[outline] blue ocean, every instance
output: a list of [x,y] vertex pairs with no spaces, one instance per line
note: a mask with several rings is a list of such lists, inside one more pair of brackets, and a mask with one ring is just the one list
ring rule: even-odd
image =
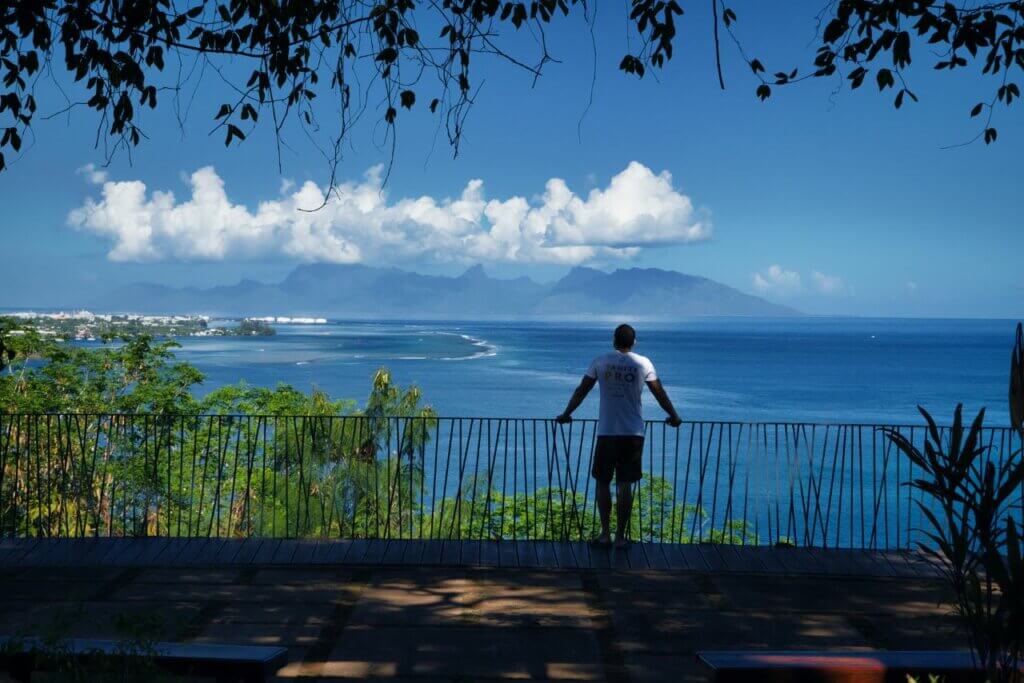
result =
[[[943,423],[948,423],[956,403],[963,403],[968,414],[986,406],[989,426],[1007,425],[1007,376],[1015,323],[1009,320],[887,319],[808,317],[785,319],[701,319],[671,324],[639,324],[636,351],[649,357],[685,420],[701,420],[921,424],[916,405],[924,405]],[[305,391],[315,386],[336,398],[366,399],[374,370],[387,366],[399,384],[420,386],[426,401],[443,416],[492,417],[550,417],[560,412],[591,359],[610,348],[612,324],[421,322],[331,322],[325,325],[277,325],[276,337],[182,338],[178,356],[198,367],[207,375],[202,391],[242,380],[255,385],[272,386],[283,381]],[[596,391],[578,412],[577,417],[597,417]],[[662,413],[648,394],[644,415],[657,420]]]

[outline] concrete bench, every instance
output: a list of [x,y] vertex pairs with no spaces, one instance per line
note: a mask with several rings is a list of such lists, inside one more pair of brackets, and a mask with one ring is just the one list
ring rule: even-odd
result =
[[[59,654],[79,658],[86,664],[90,658],[113,656],[139,656],[149,658],[160,668],[173,673],[213,678],[218,680],[245,681],[263,681],[287,663],[287,650],[281,647],[207,644],[187,644],[163,642],[154,643],[142,652],[126,651],[125,643],[111,640],[73,638],[58,641]],[[53,648],[39,638],[32,637],[20,638],[0,636],[0,668],[7,669],[17,680],[29,680],[40,656],[51,652]]]
[[941,675],[946,683],[984,681],[984,675],[977,667],[969,651],[881,651],[859,652],[799,651],[706,651],[697,653],[698,660],[712,672],[711,680],[722,683],[755,680],[769,682],[842,682],[857,683],[892,682],[906,683],[908,674],[917,676],[926,683],[929,674]]

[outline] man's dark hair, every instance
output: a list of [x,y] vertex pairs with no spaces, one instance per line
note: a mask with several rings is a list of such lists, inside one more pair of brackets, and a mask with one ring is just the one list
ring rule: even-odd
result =
[[636,333],[633,327],[626,324],[622,324],[617,327],[614,332],[614,346],[618,349],[629,349],[634,346],[636,338]]

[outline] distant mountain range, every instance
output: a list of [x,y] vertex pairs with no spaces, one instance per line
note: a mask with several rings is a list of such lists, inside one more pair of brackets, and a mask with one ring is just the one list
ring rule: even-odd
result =
[[136,284],[116,289],[92,304],[98,310],[152,313],[202,313],[232,316],[280,315],[386,319],[460,319],[545,318],[572,320],[587,318],[624,318],[646,320],[670,320],[702,315],[755,316],[792,316],[799,312],[702,277],[658,269],[620,269],[610,273],[578,266],[554,284],[541,284],[529,278],[501,279],[490,277],[479,264],[456,277],[424,275],[396,268],[379,268],[361,265],[312,264],[297,266],[282,282],[271,284],[244,279],[236,285],[207,288],[177,288],[153,284]]

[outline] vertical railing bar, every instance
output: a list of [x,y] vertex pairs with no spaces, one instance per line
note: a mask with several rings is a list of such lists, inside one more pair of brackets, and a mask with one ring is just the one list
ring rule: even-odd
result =
[[[206,442],[201,452],[197,449],[193,456],[193,470],[192,475],[194,483],[197,454],[201,468],[200,475],[198,504],[194,521],[190,521],[190,535],[200,535],[203,526],[202,511],[205,500],[205,493],[207,474],[207,469],[214,426],[214,417],[206,417],[207,431]],[[197,418],[197,428],[201,429],[202,418]],[[193,483],[192,491],[196,490]]]
[[118,474],[118,454],[122,444],[126,427],[126,418],[110,415],[110,426],[111,442],[106,460],[108,471],[108,477],[110,481],[110,500],[107,518],[107,537],[115,537],[115,525],[118,514],[117,509],[117,487],[118,477],[114,475]]
[[[317,415],[307,418],[312,420],[314,426],[313,430],[318,437],[311,437],[310,491],[308,498],[315,498],[319,509],[316,526],[309,522],[310,530],[309,536],[313,536],[312,531],[318,527],[319,533],[315,535],[322,538],[329,533],[324,524],[327,519],[327,508],[329,504],[327,491],[323,484],[323,480],[327,473],[326,464],[329,460],[330,454],[330,431],[333,417],[329,415]],[[307,503],[307,521],[309,517],[309,503]]]
[[[519,443],[519,435],[520,419],[513,419],[514,430],[513,441],[513,476],[512,495],[513,499],[511,536],[514,541],[519,540],[517,531],[518,517],[518,465]],[[506,536],[505,521],[505,517],[507,506],[505,499],[506,482],[505,481],[506,474],[505,473],[508,456],[507,449],[508,438],[506,429],[506,452],[505,457],[506,463],[503,463],[503,478],[502,489],[503,493],[502,514],[502,538]]]
[[570,497],[572,508],[571,518],[573,522],[573,526],[578,529],[579,535],[578,540],[583,541],[584,540],[583,516],[578,506],[578,481],[580,466],[583,460],[583,448],[586,438],[586,423],[583,423],[580,432],[576,461],[577,466],[575,475],[572,470],[572,463],[569,456],[571,451],[566,448],[566,483],[569,487]]
[[[277,537],[277,514],[276,503],[278,499],[278,488],[277,483],[280,466],[280,450],[279,445],[281,436],[280,425],[280,416],[273,416],[274,425],[272,441],[271,441],[273,452],[273,463],[271,473],[271,487],[273,504],[271,508],[271,537]],[[286,423],[283,437],[287,438],[287,425]],[[287,510],[287,501],[285,504],[285,510]],[[285,517],[287,520],[287,513]]]
[[[65,496],[74,503],[74,511],[66,510],[64,514],[65,518],[65,533],[67,537],[81,537],[81,510],[88,505],[88,501],[82,493],[81,484],[82,476],[79,471],[84,463],[85,459],[85,451],[81,448],[81,457],[76,460],[76,442],[75,437],[80,433],[79,415],[70,415],[65,416],[66,427],[65,429],[68,454],[68,473],[65,480]],[[72,531],[72,518],[74,526],[74,531]]]
[[[8,458],[13,456],[14,462],[13,468],[14,484],[9,495],[3,495],[4,506],[0,512],[0,538],[6,537],[8,510],[10,511],[12,525],[11,538],[17,537],[18,503],[19,499],[18,474],[18,449],[16,440],[21,431],[20,429],[21,415],[0,413],[0,420],[6,419],[7,427],[5,431],[4,445],[0,462],[0,494],[3,494],[3,485],[5,481],[10,487],[10,477],[6,476]],[[13,440],[15,443],[14,448],[10,447]]]
[[[364,429],[369,433],[369,424],[367,418],[356,418],[354,437],[354,451],[357,461],[362,461],[364,457],[364,451],[369,452],[365,447]],[[353,493],[352,520],[351,526],[353,538],[358,537],[359,515],[361,507],[365,509],[364,499],[367,493],[359,486],[355,486]],[[369,534],[369,513],[363,515],[363,525],[362,538],[367,538]],[[362,462],[357,462],[357,468],[362,466]]]
[[[835,487],[836,473],[836,466],[839,459],[839,451],[841,436],[843,432],[843,426],[837,426],[835,435],[831,468],[830,484],[828,490],[828,496],[825,514],[821,520],[822,528],[822,532],[824,540],[823,545],[827,547],[828,532],[830,527],[832,509],[833,495]],[[840,519],[838,523],[841,525],[842,503],[843,490],[841,478],[840,480],[839,497],[839,511],[838,515]],[[827,449],[823,447],[822,454],[821,467],[824,468],[825,458],[827,453]]]
[[58,460],[60,471],[59,484],[57,484],[58,494],[57,520],[56,521],[57,537],[62,537],[62,528],[64,519],[67,493],[67,478],[68,466],[65,460],[66,451],[65,444],[65,433],[67,430],[63,429],[64,415],[56,415],[56,439],[58,455]]
[[[747,546],[747,532],[749,525],[749,490],[752,467],[755,468],[759,466],[759,457],[755,450],[756,439],[755,438],[755,425],[750,424],[747,431],[748,435],[746,452],[748,457],[748,464],[745,470],[743,508],[743,518],[745,522],[743,529],[743,544]],[[760,544],[760,516],[755,509],[753,546]]]
[[887,489],[888,453],[888,444],[892,442],[888,439],[884,439],[887,444],[882,453],[882,471],[878,473],[878,437],[885,434],[877,428],[872,428],[872,442],[871,446],[873,506],[871,532],[866,547],[870,549],[876,549],[878,540],[879,520],[879,510],[884,505],[882,516],[885,521],[882,532],[886,537],[885,544],[888,545],[888,506],[884,498],[884,493]]
[[215,483],[213,505],[209,524],[207,527],[207,537],[213,537],[213,526],[216,521],[217,532],[216,535],[220,535],[221,498],[220,493],[222,482],[223,454],[221,444],[224,430],[223,427],[223,417],[218,416],[217,425],[217,436],[215,472]]
[[704,487],[706,479],[706,472],[709,461],[710,444],[714,433],[714,424],[710,422],[707,443],[704,439],[704,422],[699,422],[698,447],[697,496],[695,507],[694,521],[691,527],[691,542],[699,543],[703,541],[703,518],[705,514],[703,502],[704,498]]
[[590,519],[591,529],[598,524],[598,512],[596,502],[596,481],[595,484],[595,505],[589,506],[590,484],[592,480],[593,463],[596,449],[597,433],[597,426],[595,423],[590,433],[590,444],[588,450],[588,457],[584,468],[584,463],[579,463],[578,467],[583,469],[585,478],[584,495],[582,503],[584,511],[580,518],[585,518],[588,505],[591,509]]
[[[568,526],[564,516],[566,508],[565,503],[565,489],[562,481],[561,464],[558,455],[558,449],[556,437],[560,437],[562,449],[566,452],[566,460],[568,460],[571,450],[573,423],[569,422],[567,430],[565,426],[557,423],[553,423],[553,440],[556,444],[555,446],[554,461],[552,464],[551,472],[557,475],[558,490],[561,500],[561,506],[560,508],[562,517],[560,527],[561,537],[561,541],[569,541]],[[552,488],[555,484],[555,481],[551,481]],[[566,430],[568,433],[568,442],[566,439]]]
[[709,533],[712,541],[714,540],[715,525],[715,521],[717,513],[717,502],[719,490],[719,479],[721,462],[722,444],[723,437],[725,433],[724,425],[719,425],[718,434],[718,440],[715,458],[715,473],[713,487],[712,507]]
[[[670,528],[667,542],[672,543],[676,542],[675,530],[676,526],[677,510],[681,525],[685,518],[685,505],[681,506],[678,498],[679,470],[679,454],[680,432],[682,424],[674,429],[674,437],[675,441],[674,446],[672,463],[673,467],[672,484],[672,501],[670,519]],[[667,444],[663,444],[663,450],[667,450]]]
[[[530,420],[533,469],[533,498],[535,502],[538,491],[537,484],[538,469],[537,462],[537,419]],[[534,509],[533,519],[532,538],[540,540],[537,530],[537,510]],[[524,464],[527,459],[524,453]],[[526,508],[529,512],[529,503]],[[545,428],[546,433],[546,423]]]
[[290,465],[289,461],[290,451],[290,435],[291,431],[290,427],[294,429],[294,419],[285,415],[284,446],[284,491],[285,503],[284,508],[285,538],[291,538],[290,521],[291,516],[290,509]]
[[156,521],[154,525],[154,532],[158,536],[159,508],[159,469],[161,434],[161,421],[155,414],[152,424],[153,461],[153,478],[152,485],[146,487],[146,501],[143,522],[143,535],[149,537],[150,501],[151,497],[155,506],[153,517]]
[[[566,541],[570,540],[569,531],[569,521],[565,519],[566,507],[566,482],[563,482],[562,476],[561,461],[558,457],[556,448],[556,457],[553,470],[557,477],[557,488],[561,501],[560,511],[561,513],[561,530],[562,540]],[[570,422],[567,430],[565,425],[561,425],[560,433],[562,450],[565,454],[565,458],[568,463],[572,451],[574,424]],[[556,484],[553,480],[552,485]],[[568,437],[565,436],[568,431]]]
[[[727,451],[726,455],[727,461],[727,487],[728,495],[726,503],[725,516],[725,527],[728,531],[728,538],[733,539],[733,498],[735,487],[735,483],[737,464],[736,454],[733,447],[733,440],[732,438],[733,426],[730,422],[728,429]],[[739,444],[742,438],[743,423],[739,423],[735,450],[739,451]],[[745,527],[743,536],[745,545]]]
[[390,535],[391,507],[391,470],[390,466],[392,430],[391,425],[391,418],[387,417],[382,418],[385,425],[385,437],[386,441],[384,459],[385,491],[386,495],[385,500],[386,505],[384,527],[383,533],[378,529],[378,538],[388,539]]
[[[667,483],[666,473],[667,467],[667,450],[666,446],[667,424],[663,421],[661,424],[662,431],[661,440],[661,477],[663,482]],[[664,497],[665,491],[662,491],[660,498],[662,502],[661,506],[661,516],[659,526],[659,542],[664,543],[665,541],[664,535],[665,529],[665,504]],[[653,492],[653,482],[651,482],[651,488]],[[652,452],[653,450],[653,442],[652,444]]]
[[[311,418],[306,415],[299,418],[300,429],[298,433],[296,446],[299,470],[298,495],[296,511],[296,538],[302,538],[308,534],[310,526],[310,512],[309,487],[306,476],[307,463],[306,456],[312,448],[312,442],[315,438],[316,423],[314,418],[312,422],[310,450],[306,446],[307,426],[310,422]],[[305,501],[305,520],[302,519],[302,505]]]
[[[684,477],[683,494],[681,504],[680,529],[678,542],[682,543],[683,539],[682,537],[685,532],[685,517],[688,504],[688,493],[692,461],[694,436],[696,431],[695,426],[692,422],[689,426],[689,435],[687,453],[687,460]],[[694,518],[698,517],[700,513],[695,506],[692,512]],[[692,542],[692,533],[687,541]],[[698,440],[698,448],[700,444]]]
[[[786,435],[786,452],[785,450],[788,489],[788,518],[786,526],[787,531],[787,535],[791,535],[795,544],[798,540],[795,523],[796,510],[794,500],[793,461],[793,456],[790,451],[789,431],[793,430],[793,449],[796,453],[796,458],[799,458],[799,431],[796,425],[787,425],[782,425]],[[806,545],[806,526],[805,524],[804,535],[804,545]]]
[[[797,535],[796,524],[798,519],[796,513],[798,509],[794,503],[799,503],[799,509],[803,515],[803,545],[808,547],[811,543],[808,535],[810,511],[810,502],[815,480],[814,469],[814,457],[817,432],[816,426],[811,426],[811,437],[807,438],[807,425],[792,425],[794,435],[793,458],[788,463],[791,489],[791,517],[790,522],[795,539]],[[807,486],[805,491],[803,476],[800,470],[801,436],[803,440],[803,450],[807,453],[809,473]],[[795,481],[795,487],[796,499],[793,498]]]
[[[419,540],[424,540],[423,532],[425,525],[424,515],[426,511],[427,502],[425,497],[426,463],[426,453],[428,438],[427,421],[427,417],[420,417],[420,460],[422,464],[423,472],[422,470],[419,477],[420,487],[420,496],[419,498],[421,507],[419,512],[418,529],[418,536]],[[434,501],[430,501],[431,509]]]
[[252,479],[255,455],[258,444],[260,430],[263,418],[257,417],[255,435],[252,430],[252,417],[247,415],[246,434],[246,449],[247,453],[246,466],[246,480],[242,511],[242,518],[241,523],[245,525],[244,536],[248,538],[252,535],[253,524],[251,523],[249,506],[252,495]]
[[[545,452],[547,481],[546,492],[546,510],[545,515],[546,535],[550,537],[554,540],[551,528],[552,520],[552,502],[553,498],[552,483],[552,464],[554,459],[552,455],[552,449],[557,449],[557,422],[544,422],[544,429]],[[549,432],[548,427],[549,423],[551,427],[549,443]]]
[[[436,537],[434,535],[435,523],[435,509],[441,508],[440,512],[443,516],[443,497],[439,504],[436,487],[437,481],[439,448],[440,446],[440,439],[441,419],[435,420],[435,430],[434,443],[435,443],[432,474],[430,520],[430,531],[428,537],[432,539]],[[447,468],[450,461],[450,445],[449,447],[449,456],[446,460],[446,478],[447,476]]]
[[[807,437],[807,424],[794,426],[795,431],[802,436],[808,464],[807,486],[805,491],[803,476],[799,472],[799,446],[794,446],[794,451],[797,455],[795,462],[798,470],[797,477],[803,520],[804,546],[813,546],[819,523],[824,527],[825,521],[821,513],[822,482],[831,431],[830,425],[826,425],[816,474],[814,456],[815,458],[818,431],[816,425],[810,425],[811,438]],[[834,477],[834,466],[832,472]]]
[[[480,456],[483,438],[486,429],[487,449],[489,453],[491,436],[491,419],[478,419],[475,461],[472,467],[471,485],[468,491],[469,497],[469,520],[467,528],[471,541],[473,534],[473,525],[476,515],[476,502],[478,493],[480,477]],[[461,508],[459,512],[457,538],[461,540],[463,528],[461,521]],[[467,466],[469,462],[472,445],[472,435],[467,442]],[[470,432],[472,432],[473,423],[471,419]],[[460,490],[463,488],[460,481]]]
[[[455,534],[456,515],[459,509],[459,502],[461,498],[462,476],[462,420],[459,420],[459,449],[458,453],[460,473],[459,474],[459,484],[455,490],[455,502],[452,506],[452,522],[449,527],[449,531],[446,538],[452,539]],[[449,457],[445,460],[444,481],[444,492],[441,500],[446,500],[447,496],[447,482],[449,482],[449,472],[447,468],[452,461],[452,440],[455,435],[455,430],[456,422],[452,422],[452,426],[449,430]],[[445,538],[443,529],[441,529],[441,538]],[[444,520],[442,516],[440,524],[444,524]]]
[[[95,484],[94,480],[96,476],[103,425],[104,421],[102,416],[97,416],[96,421],[96,438],[93,448],[93,454],[91,466],[91,472],[89,478],[90,496],[95,495]],[[105,476],[100,477],[100,491],[99,500],[94,504],[93,525],[94,526],[93,533],[94,537],[99,537],[102,523],[101,519],[105,488]]]
[[[837,509],[837,522],[836,526],[837,532],[837,541],[839,532],[842,528],[842,520],[844,488],[843,484],[845,475],[846,456],[847,452],[846,448],[848,429],[847,427],[840,427],[838,431],[842,433],[841,459],[840,463],[839,482],[839,495]],[[839,440],[839,435],[837,432],[837,447]],[[826,548],[827,546],[827,534],[826,536]],[[852,506],[852,497],[850,503]],[[851,517],[852,515],[852,507],[851,509]]]
[[[24,433],[26,446],[26,450],[24,454],[25,478],[24,486],[25,490],[23,501],[23,507],[27,508],[29,504],[28,490],[31,466],[31,448],[29,438],[31,430],[30,423],[31,417],[26,415],[24,428],[19,430],[19,436]],[[15,447],[15,491],[17,495],[15,502],[15,518],[12,522],[12,533],[15,538],[18,534],[17,505],[18,498],[21,498],[20,493],[21,487],[19,483],[21,468],[20,464],[21,458],[21,451],[16,440]],[[28,530],[28,515],[25,513],[25,537],[29,537]]]
[[[122,536],[128,536],[129,503],[135,510],[136,501],[134,496],[129,499],[130,492],[126,481],[122,489],[122,496],[123,500],[122,511]],[[132,417],[127,417],[124,423],[125,429],[124,440],[122,443],[126,445],[129,450],[134,451],[134,437],[136,428]],[[131,454],[127,453],[122,454],[121,463],[123,469],[130,456],[133,460],[136,454],[133,451]],[[134,533],[134,520],[133,522],[133,535]]]
[[[381,537],[385,539],[389,539],[391,535],[391,517],[393,505],[393,492],[390,462],[392,450],[392,438],[397,427],[397,420],[395,420],[395,427],[392,429],[392,422],[393,418],[385,417],[384,420],[386,427],[386,450],[384,459],[385,477],[385,491],[386,495],[385,502],[385,518],[383,532]],[[397,470],[400,465],[400,459],[398,459],[396,468],[395,479],[400,481],[400,476]],[[400,452],[400,444],[396,450]]]
[[267,462],[267,433],[271,418],[267,416],[261,416],[262,428],[261,430],[258,423],[255,448],[259,448],[260,458],[260,462],[259,469],[260,471],[258,520],[255,525],[256,535],[260,537],[265,536],[266,522],[266,502],[268,498],[266,486]]
[[[805,451],[808,457],[808,468],[807,485],[805,491],[803,475],[798,472],[799,492],[803,515],[804,546],[813,546],[819,523],[824,527],[825,521],[821,513],[822,484],[831,430],[827,424],[816,474],[814,457],[816,450],[818,429],[816,425],[810,425],[811,437],[807,439],[807,425],[801,425],[796,426],[803,438]],[[795,451],[798,458],[800,450],[796,446]],[[799,458],[795,463],[799,471]],[[834,477],[834,466],[832,472]]]
[[[863,431],[863,427],[857,426],[856,433],[858,448],[858,468],[860,473],[861,483],[860,487],[858,488],[860,503],[860,548],[865,549],[865,533],[864,482]],[[852,544],[852,536],[851,538],[851,546]]]
[[37,488],[42,492],[45,485],[45,495],[40,497],[39,508],[41,513],[45,509],[46,515],[40,514],[40,526],[41,536],[50,537],[52,534],[49,527],[49,517],[51,513],[52,486],[51,439],[51,414],[45,414],[45,443],[46,465],[46,476],[44,480],[37,467],[38,478],[38,484]]
[[[90,510],[94,505],[92,493],[92,479],[90,470],[89,445],[89,428],[91,421],[87,416],[75,415],[73,419],[75,432],[78,436],[78,443],[80,459],[75,478],[78,496],[81,502],[77,507],[75,518],[75,537],[86,537],[86,520]],[[2,537],[2,530],[0,530],[0,537]]]
[[462,533],[462,505],[465,471],[469,463],[471,455],[473,431],[476,425],[477,435],[476,464],[474,468],[473,479],[473,488],[470,492],[470,529],[472,524],[477,472],[479,471],[479,463],[480,441],[482,436],[484,420],[471,419],[466,441],[463,442],[462,420],[460,420],[459,438],[460,458],[460,466],[458,488],[455,510],[456,514],[453,518],[454,531],[456,539],[461,539]]
[[[6,501],[11,500],[16,502],[16,495],[6,496],[3,486],[6,480],[7,459],[11,437],[12,428],[11,423],[13,419],[17,419],[17,415],[11,415],[9,420],[6,413],[0,411],[0,424],[3,428],[0,432],[4,434],[4,438],[0,452],[0,538],[4,538],[5,532],[8,507]],[[16,516],[16,506],[14,515]]]

